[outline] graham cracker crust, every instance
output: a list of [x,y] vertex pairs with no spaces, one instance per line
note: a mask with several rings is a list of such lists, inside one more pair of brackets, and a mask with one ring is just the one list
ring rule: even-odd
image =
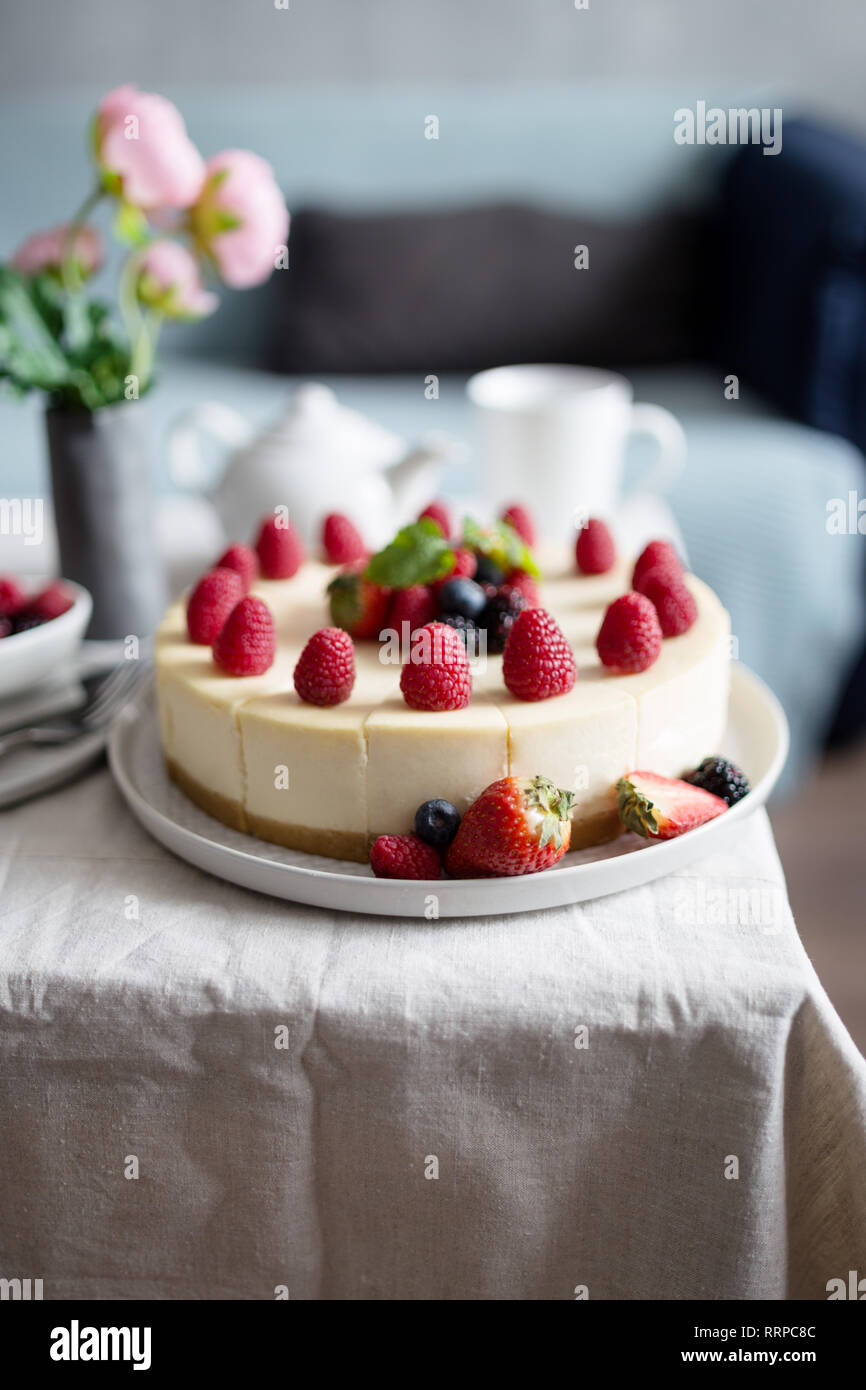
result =
[[193,778],[178,764],[166,756],[165,761],[169,776],[194,803],[209,814],[229,827],[244,832],[248,831],[246,813],[241,803],[204,787]]
[[574,850],[587,848],[611,841],[623,833],[624,828],[619,818],[618,811],[614,809],[573,821],[572,826],[570,849]]
[[368,836],[360,832],[349,832],[285,824],[266,817],[250,814],[247,816],[249,832],[264,840],[292,849],[333,858],[361,863],[368,862]]

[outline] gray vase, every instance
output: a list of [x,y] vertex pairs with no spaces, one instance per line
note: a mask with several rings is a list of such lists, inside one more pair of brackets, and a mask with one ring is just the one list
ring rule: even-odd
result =
[[155,535],[151,474],[153,453],[146,409],[141,402],[123,402],[92,412],[49,407],[46,416],[55,517],[62,575],[83,585],[93,596],[93,614],[87,637],[100,639],[150,635],[154,630],[165,606],[165,580]]

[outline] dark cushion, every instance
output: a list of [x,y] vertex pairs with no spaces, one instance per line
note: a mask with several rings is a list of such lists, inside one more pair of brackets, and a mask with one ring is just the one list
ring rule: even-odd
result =
[[793,417],[821,429],[841,435],[866,450],[866,148],[856,139],[798,120],[784,125],[782,152],[766,157],[759,146],[744,146],[731,163],[723,189],[720,235],[725,249],[720,305],[720,356],[727,371],[738,373]]
[[[279,276],[271,366],[290,373],[471,370],[507,362],[545,360],[615,366],[682,359],[694,352],[700,321],[700,302],[696,290],[703,221],[693,216],[673,213],[630,224],[608,222],[507,203],[464,210],[351,216],[311,209],[292,218],[289,273]],[[589,248],[589,269],[574,269],[575,246]]]

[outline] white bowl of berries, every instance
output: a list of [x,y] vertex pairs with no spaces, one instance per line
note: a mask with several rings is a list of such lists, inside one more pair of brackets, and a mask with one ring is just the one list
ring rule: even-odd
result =
[[38,583],[0,575],[0,700],[19,694],[56,672],[70,659],[79,647],[91,615],[92,601],[88,591],[72,581],[60,580]]

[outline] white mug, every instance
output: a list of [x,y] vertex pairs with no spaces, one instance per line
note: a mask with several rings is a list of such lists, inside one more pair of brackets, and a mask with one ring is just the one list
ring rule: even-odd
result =
[[660,455],[643,485],[650,490],[665,492],[680,472],[686,457],[686,436],[674,415],[658,405],[633,403],[633,388],[626,378],[604,370],[567,365],[525,364],[483,370],[470,379],[466,389],[475,409],[481,471],[480,486],[485,503],[497,509],[513,501],[525,501],[536,518],[542,537],[562,541],[590,515],[615,520],[621,489],[626,442],[631,433],[651,435],[658,443]]

